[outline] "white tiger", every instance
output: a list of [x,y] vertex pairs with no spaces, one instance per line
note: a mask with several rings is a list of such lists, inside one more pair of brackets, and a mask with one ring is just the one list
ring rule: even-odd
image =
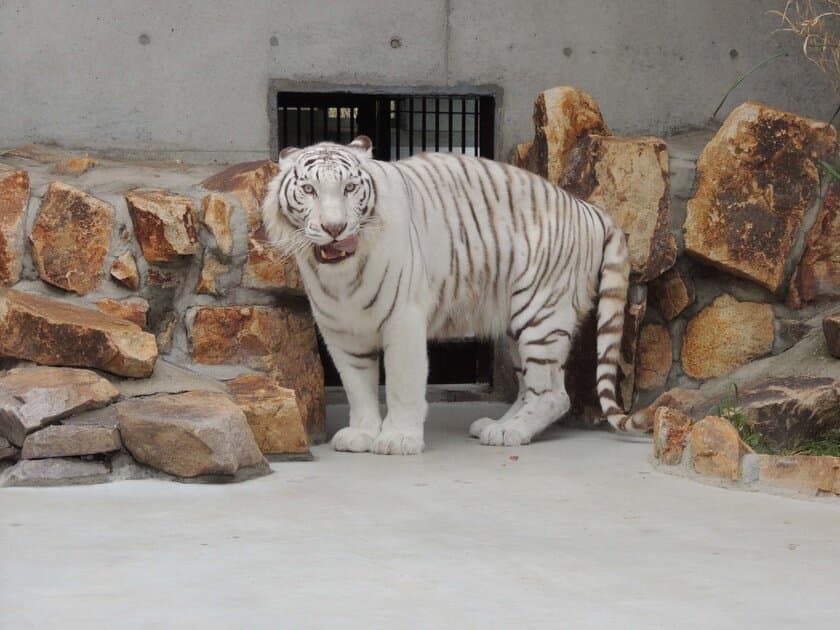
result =
[[[296,256],[316,321],[342,379],[350,405],[350,422],[331,441],[336,450],[385,454],[416,454],[424,449],[423,428],[426,415],[427,339],[458,338],[470,332],[492,339],[507,337],[519,383],[519,397],[500,420],[482,418],[472,423],[469,432],[484,444],[512,446],[524,445],[570,409],[562,372],[577,325],[598,296],[597,385],[602,409],[612,426],[623,431],[636,431],[616,403],[617,366],[630,268],[623,234],[602,210],[575,198],[540,177],[507,164],[454,154],[426,153],[393,163],[372,160],[371,141],[362,135],[347,146],[330,143],[284,150],[279,157],[279,174],[271,181],[263,206],[264,223],[271,239],[287,254]],[[384,350],[387,415],[382,421],[378,397],[379,353]]]

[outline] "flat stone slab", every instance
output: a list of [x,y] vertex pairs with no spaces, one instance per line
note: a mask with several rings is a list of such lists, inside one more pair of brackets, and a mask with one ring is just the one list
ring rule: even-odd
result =
[[103,483],[109,480],[110,469],[105,463],[98,461],[88,461],[60,458],[32,460],[21,460],[0,475],[0,483],[1,487],[84,485]]
[[152,373],[158,354],[154,335],[144,332],[135,324],[112,315],[47,298],[10,289],[0,289],[0,330],[4,331],[0,339],[0,355],[28,360],[44,365],[96,368],[119,375],[137,378],[147,377]]
[[4,438],[0,438],[0,461],[8,459],[12,459],[17,457],[19,453],[19,449],[13,445],[7,440]]
[[26,435],[58,420],[78,412],[105,406],[118,397],[118,390],[105,379],[91,371],[71,368],[35,367],[13,369],[0,378],[0,435],[17,446],[22,445]]
[[24,440],[20,455],[24,459],[34,459],[103,454],[119,450],[122,445],[118,429],[91,425],[53,425],[29,435]]
[[141,400],[120,402],[116,407],[123,441],[128,450],[138,462],[179,477],[195,477],[203,475],[232,475],[242,468],[267,464],[256,442],[242,410],[224,394],[202,391],[149,397]]

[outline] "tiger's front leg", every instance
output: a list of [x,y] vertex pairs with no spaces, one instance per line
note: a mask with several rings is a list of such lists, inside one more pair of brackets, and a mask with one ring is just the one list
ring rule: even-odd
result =
[[373,443],[372,452],[379,454],[407,455],[421,453],[424,447],[423,428],[428,407],[425,399],[428,365],[426,332],[427,328],[425,316],[417,308],[408,308],[392,314],[383,333],[383,342],[385,358],[387,413],[380,433]]

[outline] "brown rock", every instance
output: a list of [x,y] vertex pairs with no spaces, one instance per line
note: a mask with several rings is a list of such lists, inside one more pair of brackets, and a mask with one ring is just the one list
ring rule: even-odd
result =
[[61,161],[57,164],[56,169],[57,173],[61,174],[78,175],[83,174],[98,164],[96,160],[86,157],[77,157]]
[[822,494],[822,493],[840,495],[840,458],[827,456],[793,456],[759,455],[759,480],[766,484],[805,493]]
[[605,209],[626,234],[632,273],[640,282],[653,279],[672,266],[676,259],[676,243],[669,230],[670,211],[668,151],[664,142],[658,138],[648,137],[630,138],[592,135],[585,138],[568,154],[563,177],[570,192]]
[[204,188],[211,191],[232,193],[239,199],[249,216],[258,215],[269,182],[279,172],[276,164],[269,160],[264,160],[233,165],[201,182]]
[[192,357],[195,362],[206,364],[242,364],[269,372],[280,385],[294,390],[311,440],[315,442],[323,439],[325,432],[323,370],[318,352],[314,322],[309,314],[282,307],[242,306],[198,308],[192,322],[188,324],[188,331],[192,344]]
[[161,354],[168,354],[172,349],[175,331],[177,327],[178,320],[177,315],[173,312],[168,312],[163,318],[159,324],[156,336],[156,341]]
[[133,290],[137,290],[140,285],[140,277],[134,256],[129,252],[125,252],[114,260],[110,270],[110,273],[112,277],[127,287]]
[[723,294],[690,321],[685,332],[682,349],[682,362],[685,373],[694,378],[703,379],[725,375],[734,369],[770,352],[774,341],[773,309],[770,305],[738,301],[729,294]]
[[0,461],[11,459],[16,459],[20,452],[18,448],[13,445],[7,440],[4,438],[0,437]]
[[762,436],[769,445],[778,449],[794,449],[803,441],[819,438],[826,431],[840,428],[840,378],[820,377],[788,376],[790,377],[764,379],[741,388],[736,402],[747,425]]
[[309,452],[309,442],[305,426],[298,407],[294,391],[279,386],[269,378],[256,375],[245,375],[232,380],[227,383],[234,400],[244,412],[259,447],[264,454],[304,454]]
[[71,485],[84,485],[108,482],[110,469],[104,462],[59,458],[31,460],[23,459],[0,475],[0,486],[11,487],[41,487]]
[[30,236],[33,250],[33,256],[42,280],[60,288],[83,295],[97,288],[101,280],[104,262],[110,246],[114,211],[112,206],[81,191],[60,182],[54,182],[49,187],[43,199],[38,217]]
[[672,267],[650,283],[649,287],[653,306],[669,321],[674,319],[695,301],[695,288],[690,276],[682,274],[676,267]]
[[683,454],[691,428],[691,419],[681,411],[662,406],[657,408],[655,412],[653,430],[654,456],[663,463],[667,465],[676,465],[681,462]]
[[244,467],[264,465],[265,461],[255,441],[243,412],[225,394],[203,391],[196,391],[180,394],[167,394],[118,403],[117,410],[123,442],[137,461],[153,468],[182,477],[194,477],[202,475],[232,475]]
[[20,279],[24,249],[24,236],[25,218],[30,192],[30,184],[27,172],[22,170],[12,170],[0,164],[0,286],[9,286],[14,284]]
[[217,277],[230,271],[230,266],[223,264],[211,251],[205,250],[202,268],[196,289],[196,293],[201,294],[216,295],[220,294]]
[[139,297],[132,297],[123,300],[103,299],[96,303],[97,308],[103,312],[134,323],[141,328],[145,329],[147,325],[147,316],[150,307],[148,301]]
[[289,291],[299,293],[303,291],[303,284],[294,258],[284,258],[276,248],[269,244],[264,229],[260,227],[249,234],[248,245],[248,256],[243,270],[242,281],[242,286],[256,289]]
[[535,135],[529,159],[533,171],[545,177],[553,183],[565,186],[569,183],[564,174],[567,156],[580,140],[591,134],[609,135],[609,130],[594,99],[589,95],[576,88],[563,86],[550,89],[541,93],[535,101],[533,118],[535,129]]
[[819,176],[816,160],[831,160],[837,151],[835,131],[830,125],[766,107],[755,102],[747,102],[734,110],[698,159],[699,184],[696,194],[688,203],[687,218],[684,226],[686,250],[694,256],[728,272],[749,279],[775,292],[783,285],[785,268],[804,214],[818,196]]
[[231,231],[230,221],[233,209],[223,195],[211,193],[202,198],[202,222],[213,236],[220,252],[226,256],[230,256],[233,248],[233,235]]
[[840,359],[840,313],[827,316],[823,319],[823,331],[829,353],[836,358]]
[[655,426],[655,411],[661,407],[665,407],[693,417],[697,410],[708,410],[709,406],[706,402],[706,398],[699,391],[680,388],[674,388],[662,394],[648,406],[638,411],[631,416],[632,425],[641,428],[646,427],[650,428]]
[[33,361],[41,364],[96,368],[119,375],[140,378],[148,376],[153,370],[158,355],[154,336],[144,332],[133,323],[101,312],[10,289],[0,289],[0,329],[4,333],[0,338],[0,355]]
[[159,189],[132,191],[125,196],[133,223],[136,236],[141,246],[144,258],[151,262],[164,262],[176,260],[183,256],[190,256],[198,252],[199,247],[197,235],[197,212],[190,197]]
[[121,449],[122,444],[118,429],[90,425],[86,426],[57,425],[48,427],[27,436],[23,443],[21,454],[22,459],[38,459],[52,457],[78,456],[99,454],[111,452]]
[[69,368],[34,367],[11,370],[0,378],[0,435],[17,446],[21,446],[26,435],[60,419],[78,412],[105,406],[118,397],[118,391],[107,380],[90,371]]
[[740,462],[742,455],[753,451],[741,441],[737,430],[725,419],[714,416],[708,416],[693,425],[690,435],[692,464],[695,471],[703,475],[735,480],[740,478]]
[[517,167],[525,169],[529,169],[529,156],[534,142],[532,142],[518,144],[514,150],[511,159],[511,164]]
[[672,362],[672,344],[668,329],[664,326],[657,324],[648,324],[641,328],[638,346],[638,358],[636,366],[636,387],[647,390],[662,387],[667,381]]
[[808,235],[804,252],[790,284],[788,300],[791,306],[798,308],[808,303],[840,299],[840,182],[832,181],[815,222]]

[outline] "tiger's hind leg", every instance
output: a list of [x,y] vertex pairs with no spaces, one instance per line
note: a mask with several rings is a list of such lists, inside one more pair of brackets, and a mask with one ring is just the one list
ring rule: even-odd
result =
[[518,386],[518,394],[516,399],[506,411],[502,417],[497,420],[489,417],[483,417],[472,422],[469,428],[469,433],[471,437],[479,438],[482,430],[486,427],[498,422],[503,422],[514,416],[521,408],[524,404],[524,398],[525,388],[522,376],[522,364],[519,356],[518,345],[509,333],[506,337],[507,344]]
[[490,445],[518,446],[529,443],[533,437],[563,416],[570,409],[570,400],[565,390],[563,366],[567,358],[576,321],[576,312],[569,306],[560,305],[549,315],[542,318],[540,310],[518,333],[518,350],[522,363],[522,404],[513,415],[484,427],[479,434],[480,443]]

